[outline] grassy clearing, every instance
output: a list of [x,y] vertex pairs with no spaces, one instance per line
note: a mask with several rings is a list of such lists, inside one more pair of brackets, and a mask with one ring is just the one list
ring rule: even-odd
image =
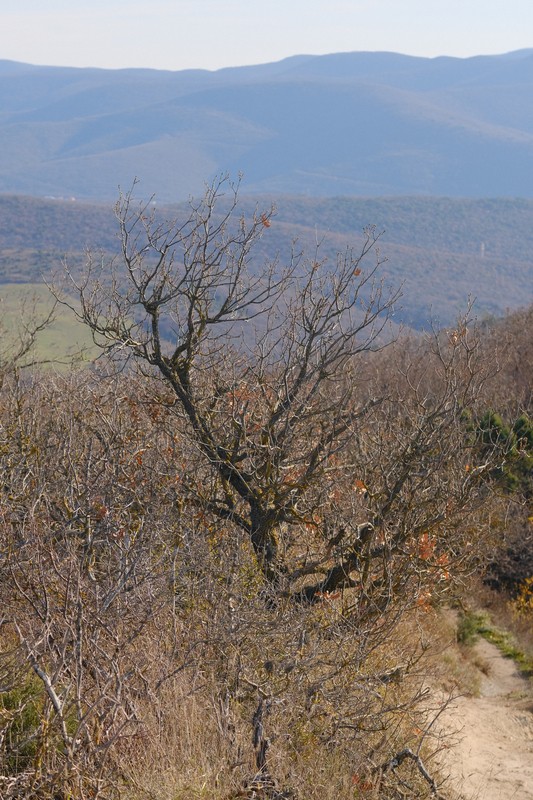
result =
[[[0,289],[0,323],[2,328],[3,352],[6,357],[16,350],[19,343],[24,336],[25,329],[45,319],[53,308],[54,301],[46,285],[36,284],[1,284]],[[58,305],[54,312],[52,321],[44,330],[38,333],[31,360],[62,368],[80,360],[87,361],[94,357],[98,352],[87,329],[77,321],[68,309]]]

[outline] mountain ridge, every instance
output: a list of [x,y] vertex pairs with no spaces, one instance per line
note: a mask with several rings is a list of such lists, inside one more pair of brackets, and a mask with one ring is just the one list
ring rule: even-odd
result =
[[184,70],[176,72],[144,69],[109,70],[93,68],[43,67],[0,60],[0,193],[74,197],[86,200],[109,200],[115,198],[118,186],[129,186],[136,176],[142,179],[148,196],[155,193],[161,202],[179,201],[202,190],[203,182],[222,172],[243,173],[246,192],[332,196],[343,194],[358,196],[405,195],[533,197],[533,109],[529,101],[533,84],[533,49],[492,56],[475,56],[464,60],[443,55],[432,59],[385,52],[362,52],[293,56],[278,62],[217,70]]

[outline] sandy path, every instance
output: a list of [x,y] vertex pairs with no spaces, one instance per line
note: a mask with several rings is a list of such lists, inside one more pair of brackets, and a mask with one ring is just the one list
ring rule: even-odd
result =
[[487,675],[482,675],[480,697],[462,697],[455,700],[442,718],[443,729],[453,733],[453,744],[443,754],[443,770],[451,779],[446,784],[446,790],[453,786],[463,800],[533,800],[533,689],[531,683],[520,676],[511,660],[504,658],[496,647],[482,638],[475,646],[477,660],[487,665]]

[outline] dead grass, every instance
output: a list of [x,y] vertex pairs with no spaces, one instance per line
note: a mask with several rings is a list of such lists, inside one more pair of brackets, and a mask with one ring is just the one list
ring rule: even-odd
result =
[[251,763],[244,753],[245,742],[237,740],[238,732],[225,717],[221,703],[205,688],[197,692],[183,680],[177,680],[163,691],[155,703],[144,701],[140,709],[143,722],[139,733],[122,748],[119,758],[129,800],[198,800],[202,798],[224,798],[238,787],[243,775],[251,771]]

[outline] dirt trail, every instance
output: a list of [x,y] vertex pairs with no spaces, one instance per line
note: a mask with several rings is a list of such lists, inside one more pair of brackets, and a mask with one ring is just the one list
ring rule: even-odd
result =
[[446,788],[454,788],[463,800],[533,800],[533,686],[517,672],[514,662],[502,656],[499,650],[483,638],[475,646],[476,661],[486,666],[486,675],[482,674],[479,697],[462,697],[455,700],[443,716],[441,723],[445,732],[453,734],[452,738],[455,743],[446,750],[442,759],[444,773],[450,775]]

